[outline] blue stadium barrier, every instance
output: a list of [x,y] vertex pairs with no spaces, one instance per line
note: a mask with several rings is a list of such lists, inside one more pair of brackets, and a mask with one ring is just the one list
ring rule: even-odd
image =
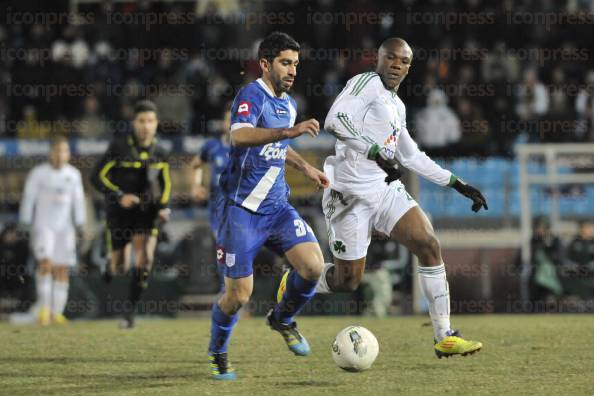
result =
[[[445,217],[465,217],[478,216],[488,218],[493,218],[508,215],[515,217],[520,216],[521,208],[519,188],[519,164],[517,160],[494,157],[483,161],[474,159],[458,159],[451,161],[436,161],[482,191],[489,201],[489,210],[475,214],[471,212],[468,200],[459,197],[452,191],[440,187],[422,178],[420,180],[421,197],[420,202],[425,211],[429,212],[434,218]],[[594,213],[594,186],[586,186],[584,194],[576,196],[561,196],[559,200],[559,208],[561,215],[585,215]],[[534,215],[547,214],[550,210],[551,197],[544,186],[531,186],[530,191],[530,203]],[[529,161],[527,165],[529,174],[538,175],[546,175],[546,167],[543,161]],[[560,166],[558,170],[560,174],[567,174],[573,172],[569,166]]]

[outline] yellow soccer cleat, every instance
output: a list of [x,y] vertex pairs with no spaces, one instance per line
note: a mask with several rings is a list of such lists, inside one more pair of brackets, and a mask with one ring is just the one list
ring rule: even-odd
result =
[[455,331],[448,335],[434,345],[435,352],[438,358],[446,357],[447,358],[454,355],[460,355],[465,356],[479,351],[482,347],[482,343],[477,341],[472,341],[463,339],[458,331]]
[[280,303],[283,297],[284,293],[286,289],[286,285],[288,277],[290,271],[286,271],[283,276],[279,285],[279,287],[277,291],[277,303]]
[[68,320],[63,314],[58,314],[60,315],[55,315],[53,318],[53,323],[60,325],[64,325],[68,324],[69,321]]
[[43,326],[48,326],[51,322],[51,316],[49,308],[45,308],[41,307],[39,311],[37,318],[37,324]]

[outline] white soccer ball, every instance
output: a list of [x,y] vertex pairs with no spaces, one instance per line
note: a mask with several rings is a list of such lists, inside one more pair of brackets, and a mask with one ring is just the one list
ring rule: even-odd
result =
[[339,367],[347,371],[356,372],[365,370],[370,368],[376,359],[379,352],[379,345],[375,336],[366,328],[359,326],[349,326],[338,333],[332,345],[332,355],[335,362]]

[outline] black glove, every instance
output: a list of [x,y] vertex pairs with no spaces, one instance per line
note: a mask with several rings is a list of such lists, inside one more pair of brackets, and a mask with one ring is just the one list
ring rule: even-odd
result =
[[460,179],[456,178],[455,182],[450,186],[458,192],[473,201],[472,210],[477,213],[483,206],[485,210],[488,210],[488,207],[486,199],[478,189],[472,186],[467,184]]
[[390,157],[386,151],[382,149],[377,145],[373,145],[369,151],[368,158],[375,161],[380,168],[387,174],[385,181],[388,184],[399,179],[402,175],[398,161],[394,157]]

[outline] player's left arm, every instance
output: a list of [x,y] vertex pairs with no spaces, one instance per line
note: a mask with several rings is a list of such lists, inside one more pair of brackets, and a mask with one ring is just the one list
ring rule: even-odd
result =
[[317,186],[321,188],[326,188],[330,186],[330,182],[327,176],[321,171],[309,164],[305,159],[289,146],[288,147],[286,161],[287,165],[303,173],[306,177],[315,182]]
[[453,174],[449,171],[443,168],[426,155],[418,146],[411,137],[406,127],[403,125],[396,149],[395,156],[401,165],[439,185],[452,187],[461,194],[473,201],[472,210],[477,213],[482,207],[486,210],[488,210],[487,200],[478,189],[466,183]]

